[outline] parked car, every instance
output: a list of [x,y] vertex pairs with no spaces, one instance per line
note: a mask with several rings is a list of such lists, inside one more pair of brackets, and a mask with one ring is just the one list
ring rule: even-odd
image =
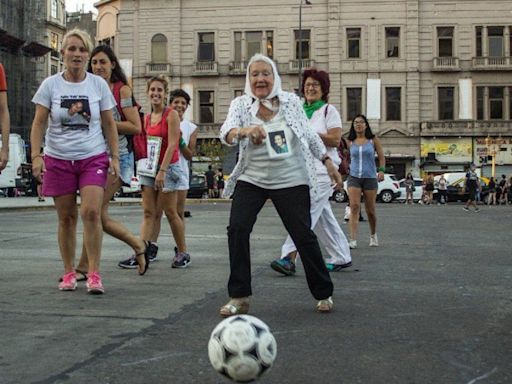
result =
[[[465,187],[465,177],[463,177],[447,185],[447,198],[448,202],[458,202],[456,201],[466,202],[469,195]],[[489,192],[488,183],[488,179],[484,177],[479,177],[481,189],[480,196],[480,200],[485,203],[487,203],[488,196]],[[434,191],[434,200],[437,200],[438,191],[436,188]]]
[[199,174],[193,173],[190,178],[189,185],[189,189],[187,194],[187,198],[201,198],[208,193],[207,183],[206,182],[206,178],[204,174]]
[[[420,178],[414,178],[414,181],[415,191],[413,191],[413,201],[416,201],[415,202],[420,200],[423,194],[423,190],[422,179]],[[395,199],[399,202],[404,202],[406,198],[406,190],[405,185],[404,183],[405,179],[401,179],[399,182],[400,191],[400,195]]]
[[[395,175],[391,174],[385,174],[383,181],[379,182],[378,187],[377,196],[377,200],[381,202],[387,203],[391,203],[395,199],[402,195],[401,193],[398,180],[396,179]],[[348,197],[347,181],[344,182],[344,191],[334,191],[331,199],[339,203],[342,203],[348,201]]]
[[124,197],[139,197],[141,193],[141,187],[139,177],[135,175],[133,175],[130,182],[130,186],[122,186],[117,195],[117,196]]

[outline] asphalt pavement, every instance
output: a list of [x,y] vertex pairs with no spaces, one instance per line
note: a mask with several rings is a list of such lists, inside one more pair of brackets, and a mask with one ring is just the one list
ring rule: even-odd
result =
[[[260,214],[252,235],[253,291],[250,313],[269,325],[277,341],[277,357],[274,367],[261,378],[260,383],[316,383],[341,384],[364,383],[451,384],[512,383],[512,260],[510,250],[512,206],[483,207],[480,213],[464,212],[460,204],[444,206],[407,206],[400,204],[377,204],[380,247],[370,249],[368,225],[361,222],[357,249],[352,251],[353,267],[333,274],[335,310],[328,315],[314,312],[315,302],[308,291],[301,263],[295,277],[284,277],[269,269],[269,262],[277,256],[286,233],[272,205],[268,203]],[[191,214],[186,220],[187,243],[193,262],[186,270],[171,269],[171,256],[174,243],[167,223],[163,221],[158,258],[142,278],[135,270],[121,270],[116,263],[131,253],[129,247],[106,235],[103,244],[102,273],[106,294],[97,296],[88,295],[83,282],[75,292],[59,292],[56,285],[62,268],[56,240],[56,216],[49,198],[44,204],[28,198],[0,198],[0,254],[2,262],[0,277],[0,384],[23,383],[123,383],[226,383],[230,382],[215,372],[208,361],[207,346],[210,333],[219,321],[218,310],[227,300],[228,259],[226,230],[230,201],[189,201],[187,207]],[[111,208],[112,215],[137,234],[142,213],[139,200],[116,199]],[[344,204],[333,204],[336,215],[341,221]]]

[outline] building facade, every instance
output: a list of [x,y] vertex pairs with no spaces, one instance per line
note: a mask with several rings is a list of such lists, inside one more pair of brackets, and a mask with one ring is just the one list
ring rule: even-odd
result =
[[63,67],[60,58],[60,46],[65,30],[65,15],[64,0],[30,0],[20,1],[0,0],[0,61],[5,66],[8,85],[8,98],[11,121],[11,132],[20,134],[25,140],[29,139],[30,128],[34,114],[34,107],[31,100],[43,80],[51,74],[57,73]]
[[329,72],[331,81],[330,101],[341,113],[346,135],[352,119],[358,113],[366,114],[374,131],[382,140],[390,172],[403,176],[408,170],[440,172],[460,170],[472,162],[483,166],[483,173],[488,174],[493,163],[497,173],[512,173],[512,2],[505,0],[441,2],[436,0],[363,0],[356,2],[346,0],[282,1],[261,0],[257,3],[247,0],[225,0],[212,2],[207,0],[101,0],[94,5],[98,8],[97,40],[111,44],[131,77],[137,98],[145,104],[145,81],[153,75],[164,74],[170,78],[171,88],[180,87],[191,93],[193,104],[188,116],[200,126],[200,140],[216,138],[232,99],[243,92],[247,60],[255,53],[264,53],[277,61],[284,90],[297,90],[299,68],[315,67]]

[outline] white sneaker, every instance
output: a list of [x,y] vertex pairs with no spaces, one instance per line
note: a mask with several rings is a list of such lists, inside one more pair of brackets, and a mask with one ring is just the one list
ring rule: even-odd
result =
[[349,247],[350,249],[354,249],[357,248],[357,241],[355,240],[350,240],[349,243]]
[[377,234],[375,234],[370,236],[370,241],[369,246],[372,247],[377,247],[378,245],[378,239]]

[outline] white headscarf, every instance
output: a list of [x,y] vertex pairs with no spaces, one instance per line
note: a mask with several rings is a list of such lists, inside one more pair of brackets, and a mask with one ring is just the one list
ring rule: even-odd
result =
[[[255,54],[250,60],[247,66],[246,79],[245,89],[244,92],[255,100],[252,104],[251,110],[254,117],[258,111],[261,104],[270,110],[277,111],[279,107],[274,107],[271,100],[276,96],[282,91],[281,86],[281,80],[279,75],[277,69],[276,65],[273,60],[261,54]],[[250,77],[250,66],[255,62],[264,62],[270,65],[272,69],[274,80],[273,88],[268,96],[263,99],[258,99],[253,93],[251,88]]]

